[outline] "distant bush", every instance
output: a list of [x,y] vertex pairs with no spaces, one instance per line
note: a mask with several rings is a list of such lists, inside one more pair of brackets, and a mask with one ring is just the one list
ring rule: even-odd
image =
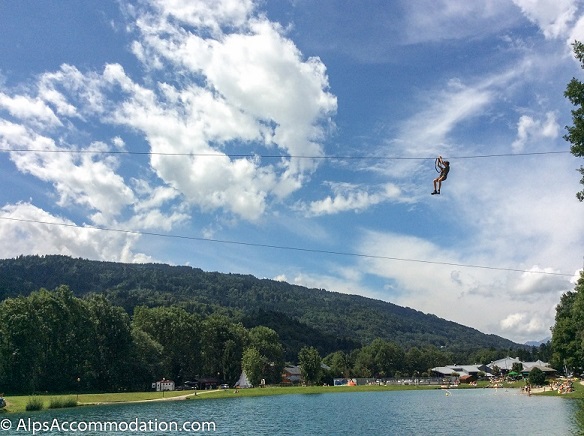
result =
[[71,407],[75,407],[78,405],[76,400],[74,398],[70,397],[68,398],[51,398],[48,408],[51,409],[66,408]]
[[530,384],[536,386],[540,386],[544,384],[546,379],[545,373],[541,370],[539,368],[535,367],[529,373],[528,380]]
[[42,410],[43,406],[43,402],[40,398],[36,397],[32,397],[30,398],[29,398],[25,407],[26,412],[27,411],[35,411]]

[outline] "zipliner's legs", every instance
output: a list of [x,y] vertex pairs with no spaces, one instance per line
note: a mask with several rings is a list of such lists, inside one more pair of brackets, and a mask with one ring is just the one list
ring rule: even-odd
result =
[[436,194],[440,194],[442,179],[443,178],[439,177],[435,179],[434,179],[433,183],[434,187],[434,192],[432,192],[432,195]]

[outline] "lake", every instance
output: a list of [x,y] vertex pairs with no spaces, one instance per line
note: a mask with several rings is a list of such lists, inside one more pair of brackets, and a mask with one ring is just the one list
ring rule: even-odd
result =
[[[179,434],[188,432],[243,435],[348,435],[364,434],[411,435],[564,435],[581,434],[582,429],[576,422],[580,402],[555,397],[528,396],[515,389],[477,389],[473,390],[451,390],[449,395],[439,390],[365,392],[318,394],[297,394],[262,397],[247,397],[222,399],[175,401],[79,407],[71,409],[53,410],[18,415],[0,414],[0,435],[49,434],[119,435],[140,434]],[[44,427],[46,431],[36,431]]]

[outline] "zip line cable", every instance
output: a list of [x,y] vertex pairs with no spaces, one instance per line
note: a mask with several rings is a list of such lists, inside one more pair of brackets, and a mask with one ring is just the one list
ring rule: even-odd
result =
[[216,243],[283,250],[342,256],[394,261],[409,262],[437,265],[500,271],[537,274],[568,277],[572,277],[572,274],[561,273],[542,271],[533,271],[521,269],[497,267],[449,262],[435,261],[387,256],[362,254],[362,253],[345,252],[276,245],[257,243],[229,240],[225,240],[182,235],[176,235],[152,232],[120,229],[92,226],[81,226],[74,224],[50,222],[28,219],[0,216],[0,220],[57,226],[81,229],[104,231],[136,235],[162,237],[195,241]]
[[[0,149],[0,153],[5,153],[18,152],[66,154],[101,154],[124,155],[165,156],[218,157],[243,158],[256,158],[277,159],[282,158],[336,160],[363,160],[367,159],[382,160],[432,160],[436,157],[418,157],[396,156],[342,156],[326,155],[322,156],[298,155],[287,155],[239,154],[217,153],[172,153],[144,151],[145,152],[115,150],[111,151],[97,150],[82,150],[60,149],[49,150],[45,149]],[[450,159],[472,159],[483,158],[506,157],[534,156],[572,153],[568,150],[563,150],[559,151],[528,152],[524,153],[508,153],[475,155],[457,156],[447,157]]]
[[[75,224],[59,223],[0,216],[0,220],[5,220],[66,227],[140,235],[180,239],[196,241],[217,243],[264,248],[324,254],[406,262],[410,262],[439,265],[491,270],[573,277],[569,274],[541,271],[532,271],[520,269],[496,267],[448,262],[401,258],[396,257],[313,249],[297,247],[272,245],[239,241],[214,239],[181,235],[173,235],[160,233],[89,226],[80,226]],[[211,157],[250,158],[273,158],[278,159],[285,158],[335,160],[363,160],[367,159],[384,160],[435,160],[435,157],[376,156],[325,156],[283,155],[239,154],[205,153],[173,153],[155,152],[87,150],[71,150],[59,149],[55,150],[39,149],[0,149],[0,153],[22,152],[39,153],[101,154],[124,155],[141,155]],[[468,159],[506,157],[535,156],[571,153],[566,149],[565,151],[554,151],[473,155],[447,157],[451,159]]]

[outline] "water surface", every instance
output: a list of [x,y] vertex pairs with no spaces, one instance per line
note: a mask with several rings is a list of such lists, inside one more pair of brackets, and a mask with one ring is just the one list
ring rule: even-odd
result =
[[[20,415],[1,415],[0,419],[9,419],[12,429],[0,431],[0,436],[33,434],[33,425],[52,424],[53,430],[36,434],[82,434],[89,435],[118,434],[199,434],[204,433],[244,435],[338,435],[372,434],[379,435],[564,435],[580,434],[577,417],[580,402],[554,397],[528,396],[517,390],[476,389],[445,392],[440,390],[400,391],[279,395],[279,396],[177,401],[82,407],[64,410],[51,410]],[[75,430],[63,431],[65,426],[76,422]],[[105,427],[90,427],[91,423]]]

